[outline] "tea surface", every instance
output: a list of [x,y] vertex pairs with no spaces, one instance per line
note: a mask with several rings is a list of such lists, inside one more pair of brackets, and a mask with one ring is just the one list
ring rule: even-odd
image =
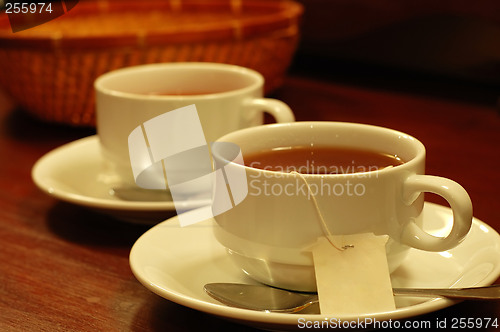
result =
[[294,171],[304,174],[345,174],[374,171],[389,167],[394,167],[405,163],[397,156],[384,154],[366,150],[361,150],[331,147],[292,146],[294,147],[281,147],[250,154],[245,154],[243,158],[246,166],[266,170],[282,172],[290,172]]

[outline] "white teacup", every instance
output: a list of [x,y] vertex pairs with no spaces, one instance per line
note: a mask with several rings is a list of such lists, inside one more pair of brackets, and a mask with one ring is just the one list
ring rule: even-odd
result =
[[[271,114],[277,122],[287,122],[294,121],[294,115],[288,106],[279,100],[263,98],[263,88],[264,80],[261,74],[253,70],[237,66],[225,64],[187,62],[189,63],[166,63],[136,66],[116,70],[102,75],[95,81],[96,99],[97,129],[105,164],[101,179],[111,185],[135,186],[129,153],[128,138],[133,130],[152,118],[189,105],[195,104],[207,144],[225,134],[240,129],[262,124],[264,111]],[[190,132],[181,128],[176,128],[181,134],[190,136]]]
[[[372,232],[376,235],[390,235],[386,248],[389,266],[392,272],[400,265],[410,247],[430,251],[443,251],[452,248],[461,242],[469,231],[472,220],[472,204],[466,191],[458,184],[446,178],[424,175],[425,149],[422,143],[409,135],[390,129],[362,124],[331,122],[294,122],[296,123],[267,125],[240,130],[221,137],[218,141],[234,143],[240,147],[243,157],[270,149],[300,146],[314,146],[339,147],[364,150],[399,156],[405,162],[397,166],[360,173],[342,174],[305,174],[302,179],[298,174],[273,171],[245,166],[225,160],[225,149],[213,149],[213,155],[216,165],[224,165],[228,174],[244,168],[247,178],[248,194],[242,202],[226,212],[216,216],[215,236],[242,270],[258,281],[278,287],[303,291],[314,291],[316,287],[312,255],[307,249],[325,234],[309,191],[303,187],[303,178],[308,183],[331,233],[336,235]],[[423,192],[433,192],[445,198],[453,211],[452,229],[446,237],[434,236],[423,230]]]

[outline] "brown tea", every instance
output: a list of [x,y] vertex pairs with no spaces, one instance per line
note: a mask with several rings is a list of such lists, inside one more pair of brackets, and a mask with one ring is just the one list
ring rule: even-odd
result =
[[292,146],[294,147],[284,147],[267,150],[251,154],[245,154],[243,158],[246,166],[266,170],[282,172],[290,172],[295,171],[302,174],[346,174],[375,171],[388,167],[394,167],[405,163],[398,156],[379,153],[371,151],[332,147]]

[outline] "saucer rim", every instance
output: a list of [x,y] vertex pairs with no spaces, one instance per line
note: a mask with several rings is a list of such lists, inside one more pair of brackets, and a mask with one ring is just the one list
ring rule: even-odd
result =
[[[221,304],[213,303],[184,294],[172,289],[156,285],[141,273],[140,264],[137,260],[137,252],[150,233],[154,232],[167,223],[178,226],[178,217],[175,216],[153,227],[142,235],[134,244],[130,251],[129,262],[132,272],[139,282],[152,292],[170,301],[189,308],[230,320],[253,326],[257,326],[265,324],[284,327],[289,326],[297,327],[298,318],[302,318],[306,321],[314,321],[335,318],[344,321],[358,321],[367,318],[373,318],[381,321],[407,319],[442,309],[463,301],[443,298],[433,298],[421,303],[398,308],[394,311],[370,313],[358,315],[347,315],[339,316],[316,314],[293,315],[286,313],[268,313],[232,307]],[[497,264],[491,272],[482,280],[473,286],[484,286],[492,284],[500,275],[500,264]],[[500,236],[497,231],[487,224],[474,217],[472,227],[485,228],[491,233],[500,247]],[[425,206],[429,209],[443,209],[451,213],[451,208],[425,201]],[[201,223],[207,223],[207,230],[211,230],[213,226],[213,217]]]
[[[59,200],[74,204],[91,208],[112,211],[145,211],[150,212],[175,211],[176,209],[173,201],[159,202],[138,201],[100,198],[67,191],[50,183],[44,174],[50,173],[50,166],[55,158],[66,153],[71,150],[75,151],[78,150],[87,151],[87,158],[92,158],[94,163],[98,163],[102,158],[98,152],[99,139],[98,135],[91,135],[65,144],[55,148],[44,155],[36,161],[32,168],[31,175],[33,181],[40,190],[46,194]],[[199,201],[188,201],[183,203],[183,209],[193,209],[203,206]],[[53,176],[50,178],[58,178]]]

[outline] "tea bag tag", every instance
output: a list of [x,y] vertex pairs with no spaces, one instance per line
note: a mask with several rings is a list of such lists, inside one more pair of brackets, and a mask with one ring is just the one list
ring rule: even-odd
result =
[[[376,236],[370,232],[362,234],[348,235],[322,237],[318,238],[317,242],[312,248],[317,287],[321,314],[351,314],[355,315],[395,310],[395,304],[386,255],[385,245],[389,236]],[[348,244],[340,250],[332,245],[332,243],[341,243]]]

